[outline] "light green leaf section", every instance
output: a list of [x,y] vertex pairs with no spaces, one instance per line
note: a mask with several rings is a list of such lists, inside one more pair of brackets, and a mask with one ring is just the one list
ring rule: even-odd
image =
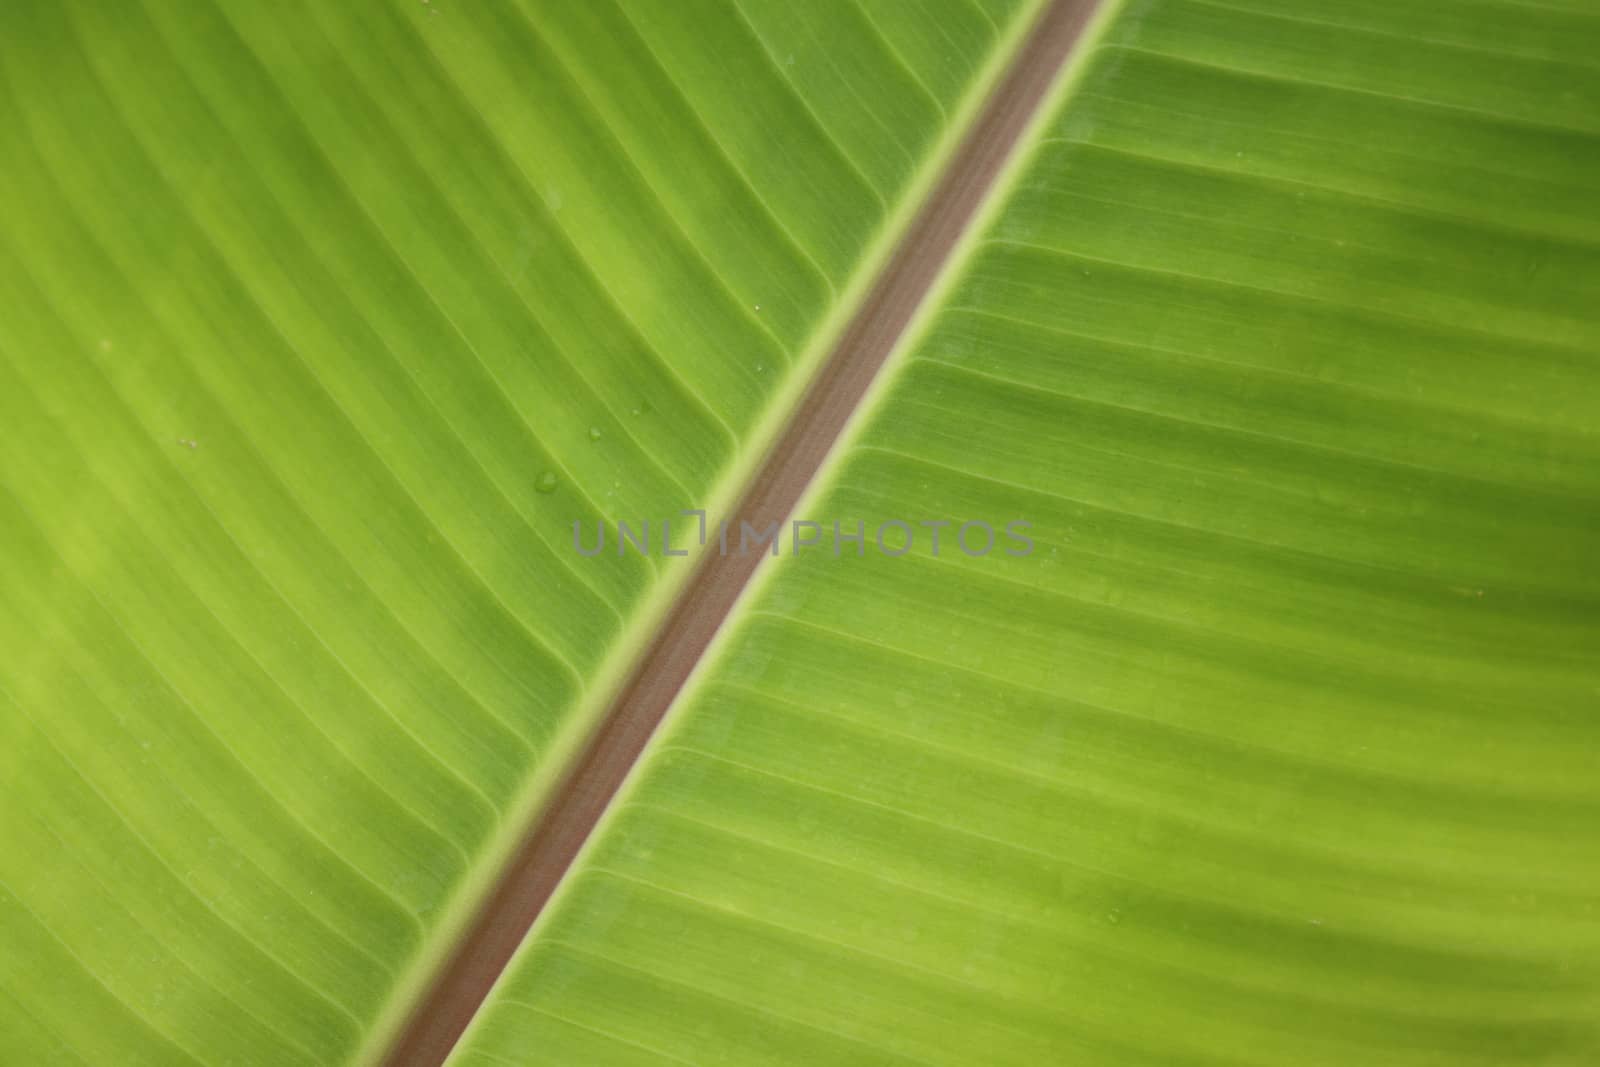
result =
[[0,10],[0,991],[0,1063],[333,1065],[376,1053],[577,735],[668,583],[642,558],[582,560],[570,549],[573,520],[658,518],[714,501],[741,473],[994,77],[1034,5],[1026,1],[625,1],[12,0]]
[[905,558],[815,548],[771,566],[452,1061],[454,1067],[512,1064],[1057,1065],[1579,1065],[1600,1062],[1600,305],[1600,20],[1591,5],[1460,0],[1141,0],[1123,5],[1062,94],[1035,145],[802,517],[824,522],[1030,521],[1033,554],[967,556],[946,527],[936,558],[925,527]]

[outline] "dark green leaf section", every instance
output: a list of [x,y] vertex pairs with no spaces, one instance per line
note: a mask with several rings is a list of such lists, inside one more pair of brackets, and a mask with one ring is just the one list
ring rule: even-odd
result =
[[480,890],[497,834],[521,827],[556,738],[598,709],[597,669],[657,585],[654,560],[579,560],[569,546],[574,519],[661,517],[701,504],[740,462],[787,373],[805,371],[887,227],[1031,4],[930,0],[900,5],[694,0],[667,3],[239,0],[14,0],[0,14],[0,945],[0,1062],[330,1064],[370,1055],[437,955],[441,922]]
[[1138,1],[1118,12],[933,316],[804,516],[821,521],[1029,520],[1033,554],[967,556],[947,526],[936,558],[926,527],[905,558],[814,548],[776,564],[544,918],[453,1063],[1012,1065],[1573,1065],[1600,1057],[1600,265],[1600,17],[1582,3]]

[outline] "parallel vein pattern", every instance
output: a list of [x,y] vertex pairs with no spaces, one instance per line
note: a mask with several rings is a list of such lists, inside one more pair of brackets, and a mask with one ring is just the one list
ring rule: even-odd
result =
[[571,549],[572,521],[666,516],[699,504],[744,455],[784,376],[804,371],[882,232],[1030,5],[1022,0],[924,0],[898,8],[738,0],[461,3],[21,0],[0,16],[0,545],[0,1062],[330,1064],[374,1052],[382,1023],[435,959],[442,922],[482,886],[497,833],[528,818],[521,806],[658,577],[655,559],[580,559]]
[[832,558],[827,547],[781,562],[654,748],[452,1063],[754,1064],[1579,1065],[1600,1057],[1600,469],[1599,18],[1582,3],[1134,0],[1109,25],[959,276],[807,518],[1031,521],[1037,550],[1026,558],[963,555],[948,528],[936,558],[925,529],[908,557]]

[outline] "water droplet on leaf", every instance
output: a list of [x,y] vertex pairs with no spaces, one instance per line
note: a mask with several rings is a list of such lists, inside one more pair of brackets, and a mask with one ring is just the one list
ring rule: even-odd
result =
[[545,471],[539,476],[535,487],[538,492],[546,494],[554,492],[558,484],[558,479],[554,472],[550,471]]

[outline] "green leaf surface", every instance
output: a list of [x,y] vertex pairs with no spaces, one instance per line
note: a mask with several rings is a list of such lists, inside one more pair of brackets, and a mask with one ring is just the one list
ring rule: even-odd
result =
[[602,701],[677,576],[639,557],[580,560],[570,548],[572,522],[659,516],[718,502],[737,483],[856,298],[1026,23],[1030,0],[790,3],[773,0],[634,2],[16,0],[0,11],[0,798],[0,1063],[331,1065],[377,1055]]
[[[803,518],[869,529],[865,559],[826,544],[771,565],[533,933],[451,1064],[1210,1065],[1584,1065],[1600,1059],[1600,354],[1600,22],[1590,4],[1471,0],[1133,0],[1106,24],[854,435],[802,509]],[[936,556],[926,527],[903,558],[881,555],[870,533],[886,520],[1029,521],[1033,553],[966,555],[948,526]]]

